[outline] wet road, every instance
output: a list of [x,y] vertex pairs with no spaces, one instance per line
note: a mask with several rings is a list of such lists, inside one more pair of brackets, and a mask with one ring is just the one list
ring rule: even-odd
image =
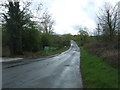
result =
[[73,41],[71,41],[71,45],[70,49],[64,52],[59,55],[52,57],[47,58],[43,60],[42,60],[39,58],[34,62],[23,64],[17,66],[17,65],[13,67],[4,68],[6,64],[3,67],[3,82],[2,87],[5,88],[82,88],[82,82],[80,70],[80,55],[79,48],[75,42]]

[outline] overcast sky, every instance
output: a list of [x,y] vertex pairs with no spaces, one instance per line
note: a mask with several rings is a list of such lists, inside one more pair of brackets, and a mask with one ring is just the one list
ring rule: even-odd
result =
[[[55,21],[54,31],[59,34],[67,34],[65,33],[77,34],[78,30],[79,29],[75,27],[81,26],[86,27],[88,28],[88,32],[93,32],[93,29],[95,29],[97,25],[96,24],[96,15],[98,11],[101,7],[103,7],[104,2],[107,2],[108,1],[114,5],[119,1],[120,1],[120,0],[32,0],[35,4],[39,4],[37,3],[42,2],[44,6],[44,7],[48,8],[48,10],[52,15],[52,16]],[[30,0],[26,0],[28,1]]]
[[48,7],[50,13],[52,13],[52,16],[56,23],[54,29],[55,32],[61,34],[69,33],[73,34],[77,34],[78,30],[79,29],[75,27],[78,27],[80,24],[80,26],[87,27],[89,31],[89,32],[93,32],[93,28],[94,29],[96,28],[96,24],[97,20],[96,19],[96,15],[99,9],[99,8],[103,7],[104,2],[107,1],[111,2],[114,6],[119,0],[41,0],[44,4],[44,6],[45,4],[47,8]]

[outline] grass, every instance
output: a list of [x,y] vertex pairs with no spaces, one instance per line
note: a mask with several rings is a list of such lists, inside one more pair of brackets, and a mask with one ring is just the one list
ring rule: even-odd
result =
[[85,46],[83,47],[85,47],[88,52],[89,50],[89,52],[94,54],[106,61],[109,65],[115,68],[118,68],[118,64],[119,66],[120,64],[118,61],[118,55],[119,57],[118,52],[118,42],[117,41],[115,42],[116,41],[108,42],[100,42],[96,41],[98,42],[92,42],[85,44]]
[[65,47],[61,48],[52,50],[41,50],[37,52],[24,52],[24,55],[22,55],[10,56],[10,54],[9,49],[5,48],[4,51],[7,51],[2,54],[4,57],[15,57],[28,58],[36,58],[46,56],[57,54],[61,54],[60,53],[65,51],[70,47]]
[[106,63],[100,58],[87,52],[84,48],[81,48],[81,67],[82,71],[83,81],[84,88],[118,88],[118,73],[117,69],[114,68],[110,66]]
[[64,48],[52,50],[46,50],[45,52],[45,50],[37,52],[36,55],[39,56],[47,56],[51,55],[58,54],[67,50],[68,48],[69,47],[64,47]]

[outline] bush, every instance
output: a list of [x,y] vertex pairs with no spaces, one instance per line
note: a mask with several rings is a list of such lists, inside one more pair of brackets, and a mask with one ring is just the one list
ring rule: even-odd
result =
[[111,66],[116,67],[118,66],[118,52],[117,43],[114,43],[110,42],[112,43],[108,42],[93,42],[86,44],[85,47],[89,52],[94,54],[102,58],[110,64]]

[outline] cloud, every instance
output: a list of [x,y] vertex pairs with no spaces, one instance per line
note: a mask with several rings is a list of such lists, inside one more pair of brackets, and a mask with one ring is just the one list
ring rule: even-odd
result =
[[[96,15],[98,11],[103,5],[105,1],[105,0],[54,0],[54,1],[51,6],[50,10],[53,15],[53,19],[54,18],[56,22],[55,31],[61,34],[67,33],[76,34],[77,32],[77,30],[75,30],[74,26],[78,25],[82,25],[83,27],[87,27],[89,32],[93,32],[93,31],[96,27],[97,26],[96,23],[97,20]],[[106,0],[106,2],[109,1],[110,1],[114,6],[116,2],[120,0]]]
[[[55,31],[61,34],[66,33],[64,32],[68,33],[77,34],[77,33],[72,26],[79,25],[87,26],[89,28],[93,28],[95,27],[95,23],[93,21],[89,16],[89,14],[85,11],[87,4],[89,7],[89,2],[86,1],[88,0],[55,0],[57,1],[53,2],[51,9],[52,10],[50,10],[53,15],[54,20],[55,18],[56,24]],[[90,8],[92,7],[91,5]]]
[[[54,27],[54,31],[59,34],[71,33],[72,34],[77,34],[78,31],[76,27],[75,29],[74,26],[79,25],[85,27],[87,27],[89,32],[93,32],[93,29],[95,29],[97,25],[96,24],[96,15],[99,9],[100,8],[102,7],[105,1],[108,1],[114,5],[116,5],[114,4],[120,0],[33,0],[32,0],[35,5],[36,5],[40,2],[42,2],[45,8],[48,8],[48,10],[52,15],[52,16],[56,23]],[[37,6],[35,6],[31,8],[33,8],[33,9]],[[28,0],[22,0],[25,1],[30,1]],[[4,0],[0,0],[2,1]]]

